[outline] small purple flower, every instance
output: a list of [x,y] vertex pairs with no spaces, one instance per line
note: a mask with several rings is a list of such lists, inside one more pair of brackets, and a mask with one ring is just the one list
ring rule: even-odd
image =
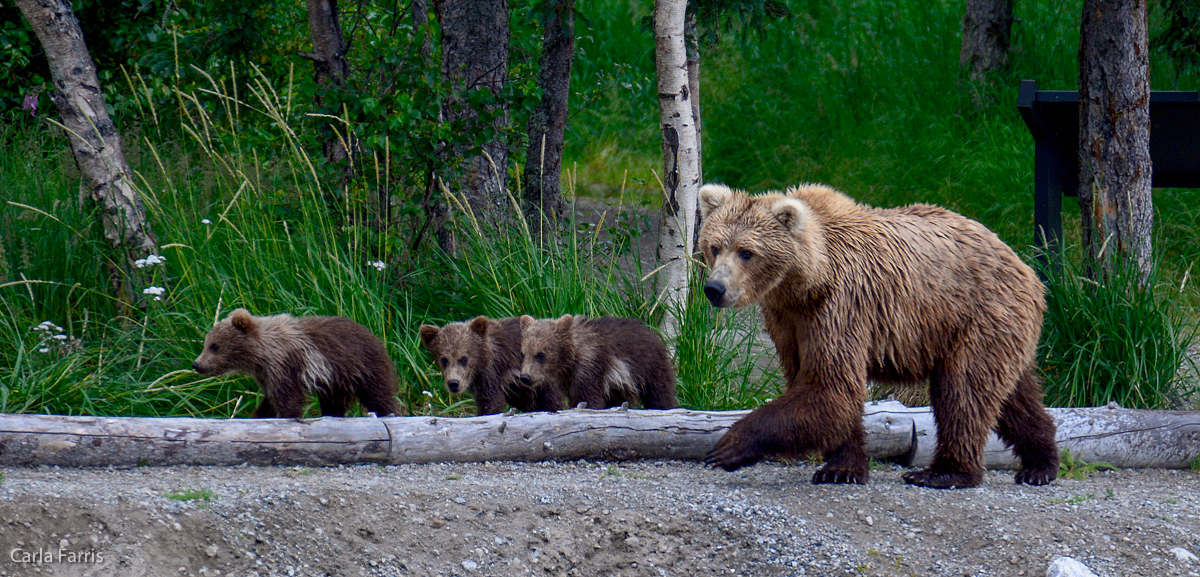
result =
[[36,115],[36,111],[38,106],[38,93],[27,93],[23,100],[22,108],[29,111],[31,115]]

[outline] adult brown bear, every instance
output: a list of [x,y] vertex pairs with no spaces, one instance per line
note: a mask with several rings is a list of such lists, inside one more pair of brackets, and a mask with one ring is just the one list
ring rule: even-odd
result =
[[715,307],[760,305],[767,329],[775,343],[787,381],[786,392],[734,424],[705,459],[707,463],[732,471],[770,456],[795,456],[810,452],[823,453],[827,463],[813,475],[813,483],[867,483],[869,472],[863,445],[862,413],[867,379],[903,383],[929,382],[939,444],[930,468],[905,474],[907,483],[937,488],[972,487],[983,481],[982,452],[993,428],[1022,461],[1015,482],[1041,486],[1055,479],[1059,467],[1054,422],[1045,411],[1034,363],[1045,308],[1044,289],[1032,270],[994,234],[979,223],[929,204],[884,210],[865,206],[824,185],[803,185],[779,194],[752,196],[717,185],[705,185],[699,192],[703,223],[699,246],[712,270],[703,291]]

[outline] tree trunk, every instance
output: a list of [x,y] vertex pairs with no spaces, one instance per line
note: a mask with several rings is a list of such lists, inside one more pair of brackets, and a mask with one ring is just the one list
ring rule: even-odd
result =
[[555,0],[548,2],[544,20],[544,34],[539,66],[538,85],[542,92],[541,100],[530,116],[528,130],[530,141],[524,171],[526,210],[528,219],[539,224],[556,222],[563,212],[561,174],[564,134],[568,112],[570,74],[574,48],[574,0]]
[[1105,273],[1110,270],[1115,258],[1128,259],[1140,273],[1143,286],[1147,282],[1153,265],[1151,236],[1153,221],[1151,190],[1151,160],[1149,152],[1149,96],[1147,10],[1146,1],[1084,0],[1079,57],[1080,122],[1079,197],[1082,219],[1082,240],[1094,265]]
[[132,182],[131,173],[121,145],[119,132],[107,113],[95,68],[70,2],[63,0],[18,0],[16,4],[35,32],[48,58],[54,89],[52,99],[58,109],[74,158],[87,184],[91,199],[100,206],[102,227],[105,236],[118,255],[109,265],[116,296],[127,303],[139,303],[144,300],[141,290],[150,278],[135,267],[135,261],[157,252],[157,242],[148,220],[145,207]]
[[660,221],[660,236],[657,255],[659,270],[656,291],[665,306],[664,331],[670,337],[676,333],[677,322],[675,315],[683,310],[687,296],[689,258],[693,251],[698,206],[697,194],[700,183],[698,171],[698,137],[694,117],[685,43],[686,0],[656,0],[654,16],[656,66],[664,161],[663,185],[664,195]]
[[[689,3],[686,16],[685,35],[687,54],[687,68],[690,100],[696,135],[696,174],[697,182],[703,182],[702,153],[702,120],[700,102],[700,80],[701,54],[699,44],[698,25],[695,4]],[[698,245],[698,238],[701,226],[700,211],[698,201],[693,217],[693,224],[692,247]]]
[[[313,53],[302,55],[314,62],[314,80],[321,89],[337,88],[343,85],[349,73],[349,66],[346,57],[346,48],[340,23],[338,9],[336,0],[307,0],[307,7],[310,32],[313,44]],[[327,124],[322,128],[325,135],[323,150],[324,157],[332,162],[347,161],[349,157],[348,144],[349,134],[343,129],[340,137],[332,127]]]
[[[470,154],[462,143],[453,147],[452,156],[462,162],[461,168],[447,184],[453,192],[465,198],[474,218],[486,223],[502,222],[510,204],[507,195],[507,150],[502,134],[508,122],[507,110],[502,101],[506,81],[509,38],[507,0],[436,0],[434,6],[441,28],[442,66],[440,72],[453,93],[443,106],[445,123],[461,123],[465,134],[483,140],[481,147],[482,154]],[[486,105],[482,112],[469,104],[470,91],[489,90],[495,103]]]
[[[36,415],[0,415],[0,466],[60,465],[80,467],[194,465],[334,465],[338,464],[572,460],[577,459],[702,459],[729,428],[749,411],[726,412],[627,410],[617,408],[602,411],[572,410],[459,418],[419,417],[289,419],[109,418]],[[1057,425],[1057,443],[1083,461],[1126,467],[1188,468],[1200,449],[1200,412],[1132,410],[1105,408],[1049,409]],[[907,466],[926,467],[932,462],[937,435],[930,407],[909,408],[893,401],[864,405],[865,452],[872,458],[896,461]],[[982,457],[987,468],[1016,468],[1017,460],[993,433]]]
[[976,82],[983,82],[989,73],[1005,70],[1007,66],[1010,42],[1013,8],[1012,0],[966,0],[966,8],[962,23],[962,44],[960,54],[960,65],[967,73],[970,80]]

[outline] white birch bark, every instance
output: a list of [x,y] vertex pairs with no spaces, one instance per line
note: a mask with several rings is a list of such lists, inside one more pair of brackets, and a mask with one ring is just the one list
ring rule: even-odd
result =
[[659,268],[656,280],[656,292],[666,311],[662,328],[668,337],[675,336],[677,323],[676,314],[682,311],[687,298],[689,257],[694,251],[693,241],[696,229],[697,195],[700,184],[698,134],[692,106],[693,95],[689,83],[685,38],[686,0],[656,0],[654,16],[656,67],[664,162],[662,181],[664,192],[657,259]]

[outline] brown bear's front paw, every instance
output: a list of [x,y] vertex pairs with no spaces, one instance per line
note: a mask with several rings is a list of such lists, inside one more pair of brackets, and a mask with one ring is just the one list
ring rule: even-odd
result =
[[764,457],[754,442],[739,441],[742,437],[735,435],[731,435],[727,433],[706,456],[704,461],[708,466],[720,467],[727,471],[733,471],[743,467],[755,464]]
[[982,473],[952,472],[936,472],[929,469],[917,471],[911,471],[902,475],[906,483],[924,487],[942,489],[975,487],[982,483]]
[[869,477],[869,472],[843,469],[835,469],[827,466],[818,470],[812,477],[812,484],[856,484],[863,485],[867,484]]
[[1037,486],[1046,485],[1055,480],[1057,476],[1057,469],[1024,469],[1017,472],[1015,479],[1015,484],[1027,484]]

